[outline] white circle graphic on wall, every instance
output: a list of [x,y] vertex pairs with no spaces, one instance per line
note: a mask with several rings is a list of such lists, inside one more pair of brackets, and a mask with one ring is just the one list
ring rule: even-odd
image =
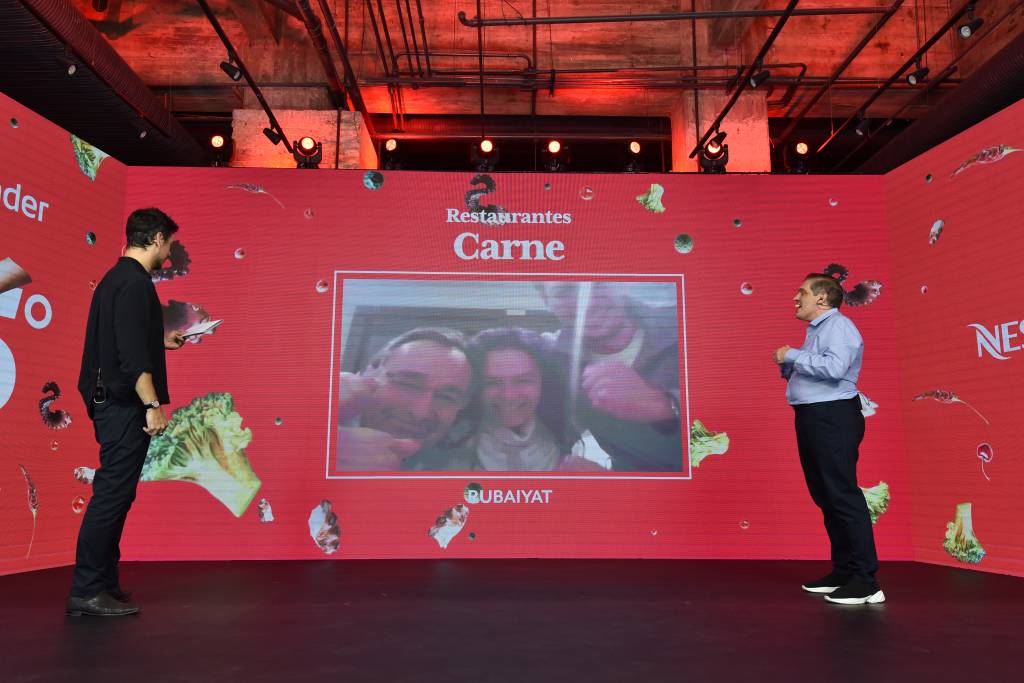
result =
[[0,408],[4,407],[12,395],[15,384],[16,376],[16,369],[14,357],[10,349],[4,341],[0,338]]

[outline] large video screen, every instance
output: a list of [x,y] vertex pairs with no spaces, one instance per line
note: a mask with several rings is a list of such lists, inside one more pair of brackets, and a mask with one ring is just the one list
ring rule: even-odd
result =
[[687,401],[685,376],[682,277],[659,281],[644,277],[621,280],[544,280],[468,279],[460,274],[413,275],[408,279],[378,279],[370,275],[339,272],[336,276],[336,307],[341,311],[334,337],[341,349],[337,388],[337,439],[329,454],[335,474],[358,472],[532,472],[607,475],[618,472],[672,473],[689,476]]

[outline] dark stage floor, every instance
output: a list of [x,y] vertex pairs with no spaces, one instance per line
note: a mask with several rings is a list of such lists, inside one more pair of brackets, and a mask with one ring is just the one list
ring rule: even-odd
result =
[[66,568],[0,578],[0,681],[117,681],[154,683],[168,681],[631,681],[967,681],[1023,681],[1024,579],[908,563],[886,563],[879,577],[890,602],[878,606],[838,607],[800,590],[800,581],[824,573],[825,563],[798,562],[505,560],[497,561],[195,562],[126,564],[121,576],[143,607],[141,616],[117,619],[65,618],[62,608],[70,570]]

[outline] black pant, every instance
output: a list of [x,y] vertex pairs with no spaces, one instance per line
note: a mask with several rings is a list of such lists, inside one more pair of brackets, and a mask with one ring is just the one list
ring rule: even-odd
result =
[[835,572],[873,582],[878,566],[871,521],[865,498],[857,483],[856,468],[858,449],[864,435],[864,418],[861,412],[859,398],[807,404],[794,406],[796,432],[801,463],[811,497],[823,513],[824,523],[831,545],[831,558]]
[[144,407],[140,405],[126,405],[109,400],[103,404],[95,406],[94,424],[96,439],[100,446],[100,465],[93,480],[93,494],[83,518],[79,533],[71,592],[72,596],[89,598],[101,592],[119,588],[118,563],[120,556],[119,543],[128,512],[135,498],[137,486],[151,438],[143,431],[146,424]]

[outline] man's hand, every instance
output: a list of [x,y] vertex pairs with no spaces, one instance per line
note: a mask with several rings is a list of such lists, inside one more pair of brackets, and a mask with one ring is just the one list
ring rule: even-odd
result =
[[160,408],[150,408],[146,410],[146,426],[144,430],[149,436],[156,436],[163,432],[167,427],[168,421],[165,415],[162,407]]
[[587,366],[583,372],[581,387],[583,393],[595,408],[624,420],[643,423],[652,423],[674,418],[675,414],[670,397],[664,392],[650,386],[635,370],[619,361],[608,359]]
[[184,344],[185,340],[181,331],[175,330],[165,336],[164,341],[165,349],[172,350],[178,349]]
[[368,428],[339,428],[338,439],[337,469],[344,471],[400,471],[402,461],[416,453],[421,447],[420,442],[413,439],[398,439],[385,432]]
[[609,471],[597,463],[588,459],[570,454],[563,457],[558,466],[558,471],[593,472],[599,471],[604,472]]
[[781,347],[780,347],[773,352],[773,361],[778,365],[782,365],[785,361],[785,355],[792,347],[786,345]]
[[372,377],[350,373],[342,372],[339,376],[339,416],[343,422],[359,416],[366,410],[380,385],[380,381]]

